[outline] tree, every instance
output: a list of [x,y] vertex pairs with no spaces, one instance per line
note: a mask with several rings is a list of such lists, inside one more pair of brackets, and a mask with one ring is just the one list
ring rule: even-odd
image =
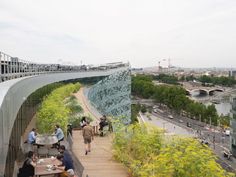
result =
[[145,105],[142,105],[141,107],[141,111],[142,113],[146,113],[147,111],[147,109]]

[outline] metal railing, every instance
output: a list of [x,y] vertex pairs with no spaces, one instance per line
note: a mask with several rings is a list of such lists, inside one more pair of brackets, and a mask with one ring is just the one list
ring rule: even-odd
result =
[[80,161],[79,160],[74,153],[72,149],[73,142],[73,138],[72,138],[71,134],[68,134],[67,139],[68,146],[67,148],[69,151],[72,157],[75,169],[74,170],[76,174],[78,177],[82,177],[83,175],[84,168]]
[[17,78],[28,76],[43,74],[50,73],[71,72],[76,72],[87,71],[87,70],[91,71],[95,70],[96,71],[102,71],[117,68],[128,66],[129,66],[129,63],[124,63],[120,62],[104,64],[96,67],[94,67],[87,65],[72,65],[52,64],[43,64],[35,63],[28,61],[20,59],[17,57],[11,57],[11,56],[0,51],[0,82]]

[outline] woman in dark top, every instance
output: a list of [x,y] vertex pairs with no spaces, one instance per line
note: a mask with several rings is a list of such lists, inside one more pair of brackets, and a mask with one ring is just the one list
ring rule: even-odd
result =
[[23,165],[22,168],[19,169],[18,177],[33,177],[34,175],[34,169],[36,165],[37,158],[34,153],[35,152],[29,151],[26,160],[25,160]]

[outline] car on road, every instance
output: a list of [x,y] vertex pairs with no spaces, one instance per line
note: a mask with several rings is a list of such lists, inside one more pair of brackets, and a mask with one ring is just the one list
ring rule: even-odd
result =
[[191,123],[187,122],[187,127],[191,127],[190,128],[192,127]]
[[154,109],[158,108],[158,106],[156,105],[154,105],[153,108]]
[[153,112],[156,113],[159,111],[157,109],[153,109]]
[[209,143],[206,139],[202,139],[200,140],[201,144],[209,145]]
[[168,115],[169,120],[170,119],[171,119],[175,118],[171,115]]
[[231,151],[225,147],[223,149],[223,153],[224,157],[227,157],[228,161],[232,155]]
[[183,120],[181,119],[178,120],[180,121],[178,122],[183,123]]
[[225,134],[226,136],[230,136],[230,130],[226,129],[228,130],[225,130]]

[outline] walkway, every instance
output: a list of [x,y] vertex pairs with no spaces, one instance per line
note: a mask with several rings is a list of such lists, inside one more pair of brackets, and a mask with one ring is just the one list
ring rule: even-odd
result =
[[[84,145],[83,140],[81,133],[81,131],[74,131],[73,134],[74,143],[73,144],[72,149],[74,153],[80,161],[84,167],[84,177],[88,176],[89,177],[127,177],[129,176],[127,171],[128,171],[122,164],[117,162],[113,159],[112,152],[112,135],[110,135],[103,137],[96,136],[93,142],[92,143],[92,147],[91,152],[87,155],[85,155]],[[91,107],[87,101],[87,100],[84,95],[84,90],[82,87],[79,92],[75,94],[81,104],[81,105],[84,110],[85,114],[89,113],[96,117],[98,120],[98,118],[94,112],[93,114]]]

